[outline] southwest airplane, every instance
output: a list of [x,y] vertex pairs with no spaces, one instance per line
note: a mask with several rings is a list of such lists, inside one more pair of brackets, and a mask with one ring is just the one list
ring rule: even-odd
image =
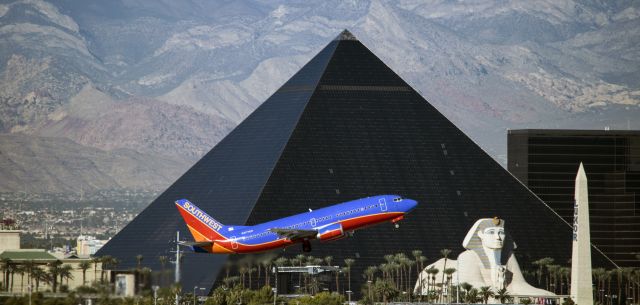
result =
[[302,243],[304,252],[311,252],[310,239],[318,239],[325,242],[340,239],[357,229],[388,221],[393,222],[398,227],[397,222],[403,219],[405,214],[414,209],[418,203],[414,200],[403,198],[397,195],[379,195],[338,204],[323,208],[275,220],[251,226],[240,226],[224,225],[207,214],[192,203],[185,199],[175,201],[176,205],[195,241],[191,242],[181,242],[182,245],[189,246],[196,252],[217,253],[252,253],[287,247],[296,243]]

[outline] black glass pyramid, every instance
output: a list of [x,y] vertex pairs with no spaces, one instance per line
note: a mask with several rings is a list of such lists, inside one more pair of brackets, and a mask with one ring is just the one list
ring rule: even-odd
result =
[[[394,193],[418,200],[420,204],[402,223],[399,229],[383,224],[356,232],[355,237],[328,243],[316,243],[311,254],[317,257],[332,255],[339,265],[346,258],[356,258],[352,274],[361,274],[364,267],[381,263],[384,255],[420,249],[432,262],[440,257],[439,249],[450,248],[456,256],[462,250],[461,241],[476,219],[497,216],[506,220],[506,228],[518,245],[517,254],[525,260],[552,257],[563,266],[571,256],[572,228],[432,106],[352,35],[345,31],[327,46],[235,129],[152,203],[99,251],[98,255],[111,255],[120,259],[120,268],[135,267],[138,253],[144,256],[143,264],[155,270],[160,270],[159,255],[172,256],[176,229],[185,237],[190,236],[173,203],[176,199],[187,198],[225,224],[250,225],[345,201],[378,194]],[[214,286],[229,255],[191,254],[183,260],[182,275],[183,289]],[[594,265],[611,267],[610,261],[594,249]],[[286,249],[286,256],[294,256],[302,251],[298,246]],[[352,277],[355,292],[363,278],[358,275]]]

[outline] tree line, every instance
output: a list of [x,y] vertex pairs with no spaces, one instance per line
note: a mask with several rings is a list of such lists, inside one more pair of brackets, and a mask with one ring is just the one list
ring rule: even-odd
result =
[[[459,301],[467,303],[486,303],[492,298],[503,303],[514,301],[505,289],[495,291],[488,287],[473,287],[467,283],[454,284],[452,278],[455,268],[446,265],[452,250],[442,249],[440,254],[445,261],[443,271],[432,267],[426,270],[426,277],[420,272],[426,268],[427,259],[421,250],[414,250],[409,253],[386,254],[377,265],[364,266],[362,274],[352,275],[352,268],[359,262],[354,258],[348,258],[338,261],[332,256],[318,257],[301,254],[288,258],[270,254],[258,257],[246,256],[224,266],[221,283],[211,291],[211,298],[218,300],[218,304],[235,300],[240,296],[245,300],[266,298],[264,287],[274,286],[272,267],[319,265],[341,265],[338,272],[331,274],[332,280],[319,281],[317,276],[304,273],[295,274],[291,278],[292,284],[300,294],[315,295],[323,294],[327,299],[347,296],[348,291],[353,291],[352,282],[353,276],[360,276],[367,282],[359,288],[363,305],[376,302],[417,301],[439,303],[453,303]],[[58,260],[42,265],[29,261],[19,264],[3,258],[0,264],[2,274],[2,290],[11,291],[16,280],[34,287],[34,292],[39,292],[41,283],[46,283],[53,292],[69,290],[64,284],[72,279],[71,266]],[[640,268],[623,268],[608,270],[597,268],[593,270],[594,296],[595,304],[608,305],[637,304],[640,296]],[[560,295],[569,294],[571,279],[570,267],[557,264],[553,258],[546,257],[532,262],[530,268],[523,268],[523,274],[529,283]],[[106,271],[116,269],[119,261],[111,256],[105,256],[82,262],[76,267],[82,271],[82,286],[75,291],[96,293],[102,289],[108,292]],[[151,282],[169,287],[171,283],[166,267],[169,260],[167,256],[158,256],[161,269],[157,278],[152,278],[153,270],[143,266],[143,255],[137,255],[135,271],[142,283],[140,296],[150,295]],[[90,284],[86,280],[86,272],[94,272],[94,281]],[[524,305],[533,302],[526,298],[518,301]],[[424,283],[414,292],[416,280]],[[99,263],[104,267],[98,271]]]

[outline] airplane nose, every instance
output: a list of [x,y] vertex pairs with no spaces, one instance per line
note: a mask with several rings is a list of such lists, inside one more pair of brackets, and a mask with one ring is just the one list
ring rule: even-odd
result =
[[413,209],[417,206],[417,201],[413,200],[406,200],[407,202],[406,201],[407,207],[407,212],[412,210]]

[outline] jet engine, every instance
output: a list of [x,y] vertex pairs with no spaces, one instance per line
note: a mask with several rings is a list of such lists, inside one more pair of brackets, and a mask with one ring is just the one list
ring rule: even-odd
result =
[[341,224],[337,223],[335,223],[321,229],[319,231],[316,238],[322,241],[327,241],[339,239],[345,237],[345,233],[343,229]]

